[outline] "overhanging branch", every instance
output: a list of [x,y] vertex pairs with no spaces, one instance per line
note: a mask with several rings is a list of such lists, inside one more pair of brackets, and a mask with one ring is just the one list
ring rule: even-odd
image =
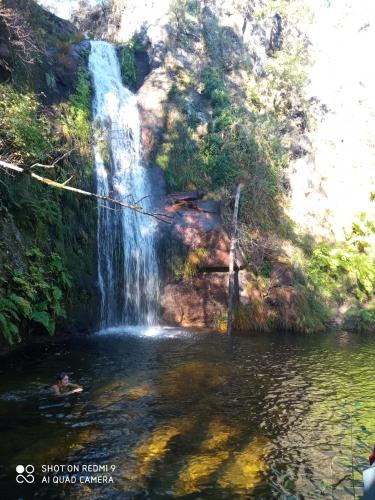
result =
[[105,201],[114,205],[122,209],[129,209],[135,212],[152,217],[165,223],[171,223],[170,221],[171,217],[166,214],[149,212],[145,211],[140,205],[134,204],[127,204],[112,198],[73,187],[67,184],[73,177],[71,177],[64,182],[60,183],[48,178],[39,175],[29,170],[34,167],[39,166],[44,168],[49,167],[53,168],[53,164],[50,166],[35,164],[29,168],[24,168],[14,164],[0,160],[0,166],[8,171],[12,171],[20,173],[26,173],[36,180],[54,188],[61,189],[79,194],[88,197]]

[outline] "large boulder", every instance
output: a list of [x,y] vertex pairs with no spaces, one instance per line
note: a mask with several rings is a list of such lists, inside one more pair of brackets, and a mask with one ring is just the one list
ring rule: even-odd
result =
[[[206,254],[201,267],[202,271],[216,271],[227,272],[229,268],[229,261],[230,239],[223,226],[220,213],[220,202],[213,200],[203,200],[204,192],[194,192],[174,193],[166,196],[163,211],[170,217],[173,222],[168,229],[168,237],[171,242],[178,240],[188,251],[194,252],[198,249],[204,249]],[[243,255],[237,251],[235,266],[238,269],[242,269],[245,265],[245,261]]]
[[[214,200],[204,200],[205,192],[193,192],[174,193],[165,196],[162,212],[170,217],[171,224],[163,226],[162,236],[164,249],[163,253],[165,261],[162,266],[165,270],[169,262],[175,258],[175,263],[170,266],[172,271],[165,279],[162,288],[160,300],[162,311],[162,318],[165,323],[187,327],[201,327],[216,328],[221,317],[226,314],[228,299],[229,259],[230,239],[223,226],[220,214],[220,203]],[[244,268],[246,263],[241,253],[237,251],[236,266],[236,296],[241,295],[241,288],[238,277],[238,271]],[[176,268],[180,270],[179,274],[172,274]],[[181,272],[181,262],[185,262],[182,266],[185,271]],[[193,265],[193,271],[188,265]],[[190,270],[190,275],[186,270]]]
[[165,323],[175,325],[186,327],[206,327],[215,328],[221,315],[226,314],[227,303],[228,273],[205,273],[196,277],[190,282],[183,282],[169,284],[163,289],[160,301],[162,308],[162,318]]

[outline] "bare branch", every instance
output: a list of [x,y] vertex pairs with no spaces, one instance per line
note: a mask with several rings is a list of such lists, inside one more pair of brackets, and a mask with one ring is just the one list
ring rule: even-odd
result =
[[[25,63],[30,64],[34,63],[37,57],[44,52],[34,38],[34,36],[30,27],[22,15],[14,10],[0,5],[0,20],[8,32],[8,38],[11,45],[21,60]],[[3,63],[7,63],[3,59]]]
[[75,149],[71,149],[60,156],[53,161],[52,164],[46,165],[48,164],[35,163],[29,167],[25,167],[24,170],[25,171],[29,170],[33,168],[38,167],[48,169],[53,169],[58,163],[71,154],[74,150]]
[[33,178],[42,183],[52,187],[69,191],[92,198],[99,199],[117,206],[121,208],[124,208],[132,210],[137,213],[149,216],[165,223],[171,223],[167,219],[171,218],[167,215],[145,211],[140,205],[134,204],[126,204],[115,199],[105,196],[69,186],[68,183],[72,178],[71,176],[67,181],[60,183],[48,178],[36,174],[17,165],[0,160],[0,167],[20,173],[27,173]]
[[68,179],[61,184],[61,186],[66,186],[74,177],[74,175],[71,175]]

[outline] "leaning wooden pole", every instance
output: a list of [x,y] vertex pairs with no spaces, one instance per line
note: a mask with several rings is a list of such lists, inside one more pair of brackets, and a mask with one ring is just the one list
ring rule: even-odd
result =
[[229,276],[228,299],[228,305],[227,328],[227,335],[230,336],[232,332],[233,314],[234,283],[234,271],[236,252],[237,242],[238,238],[237,231],[237,225],[239,205],[240,196],[241,188],[241,184],[238,184],[236,191],[235,200],[231,232],[231,240],[229,258]]

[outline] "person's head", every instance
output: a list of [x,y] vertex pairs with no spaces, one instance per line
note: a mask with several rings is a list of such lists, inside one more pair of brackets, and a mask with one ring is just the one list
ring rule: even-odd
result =
[[65,372],[61,372],[57,374],[56,378],[57,384],[63,386],[67,386],[69,383],[69,375]]

